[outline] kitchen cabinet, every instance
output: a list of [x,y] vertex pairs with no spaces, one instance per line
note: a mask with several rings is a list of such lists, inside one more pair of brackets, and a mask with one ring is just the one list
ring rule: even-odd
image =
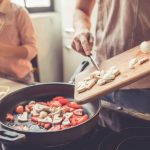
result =
[[[63,47],[63,80],[65,81],[69,81],[69,80],[72,75],[74,71],[80,63],[81,62],[84,60],[88,60],[89,59],[75,52],[71,47],[71,42],[73,38],[74,33],[73,24],[72,25],[73,19],[73,15],[76,1],[74,0],[69,0],[66,4],[66,0],[61,0],[61,7],[62,23]],[[95,29],[95,25],[97,14],[96,15],[97,4],[94,9],[92,17],[92,21],[93,25],[91,30],[94,35]]]

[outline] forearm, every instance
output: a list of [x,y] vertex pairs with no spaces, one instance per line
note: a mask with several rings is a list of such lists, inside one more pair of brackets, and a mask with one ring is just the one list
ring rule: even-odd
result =
[[0,53],[1,57],[14,58],[22,59],[26,59],[26,60],[30,61],[35,57],[37,53],[37,49],[34,44],[30,45],[15,46],[11,45],[5,44],[0,43]]
[[90,30],[91,25],[90,20],[91,15],[95,2],[95,0],[77,0],[76,9],[75,8],[74,18],[74,22],[73,20],[74,27],[76,31],[79,30]]
[[91,25],[90,21],[90,17],[83,12],[82,10],[78,9],[75,10],[74,19],[74,23],[73,21],[75,30],[87,30],[85,29],[90,30]]
[[0,54],[2,57],[13,58],[17,58],[26,59],[28,54],[28,53],[27,49],[21,46],[16,46],[8,45],[0,43]]

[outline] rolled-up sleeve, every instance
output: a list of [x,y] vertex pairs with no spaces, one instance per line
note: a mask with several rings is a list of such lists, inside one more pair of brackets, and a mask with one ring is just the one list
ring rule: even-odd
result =
[[17,27],[19,31],[20,41],[21,41],[20,46],[24,47],[25,49],[26,47],[27,53],[27,58],[28,60],[32,60],[36,55],[37,54],[37,50],[36,37],[34,27],[29,14],[26,9],[22,8],[20,8],[17,15]]

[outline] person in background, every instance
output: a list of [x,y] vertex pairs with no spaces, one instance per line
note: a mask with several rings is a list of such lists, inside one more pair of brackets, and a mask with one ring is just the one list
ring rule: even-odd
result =
[[32,72],[33,70],[31,62],[32,59],[36,56],[37,52],[37,48],[35,34],[34,28],[30,18],[29,14],[26,9],[11,2],[11,0],[0,0],[0,77],[2,77],[18,81],[29,83],[33,81],[33,76]]
[[[96,48],[95,52],[96,60],[99,65],[103,61],[121,53],[138,45],[142,42],[150,40],[150,11],[149,7],[150,5],[150,1],[146,0],[125,0],[127,1],[119,0],[98,0],[98,13],[96,31],[96,39],[95,37],[96,44]],[[150,113],[150,76],[148,76],[142,79],[141,79],[133,84],[129,85],[128,86],[104,96],[102,99],[123,107],[134,109],[141,112],[145,112]],[[72,43],[72,47],[78,52],[86,56],[90,55],[93,45],[93,37],[90,31],[91,24],[90,19],[93,8],[97,0],[77,0],[77,2],[74,17],[74,21],[75,35]],[[119,130],[124,126],[120,120],[118,115],[107,109],[103,109],[100,114],[100,121],[101,125],[106,126],[114,130]]]

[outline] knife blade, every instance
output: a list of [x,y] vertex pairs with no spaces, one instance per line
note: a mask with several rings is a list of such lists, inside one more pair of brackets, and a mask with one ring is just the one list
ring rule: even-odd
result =
[[89,55],[89,57],[92,63],[97,70],[100,71],[100,69],[98,65],[94,59],[92,55]]

